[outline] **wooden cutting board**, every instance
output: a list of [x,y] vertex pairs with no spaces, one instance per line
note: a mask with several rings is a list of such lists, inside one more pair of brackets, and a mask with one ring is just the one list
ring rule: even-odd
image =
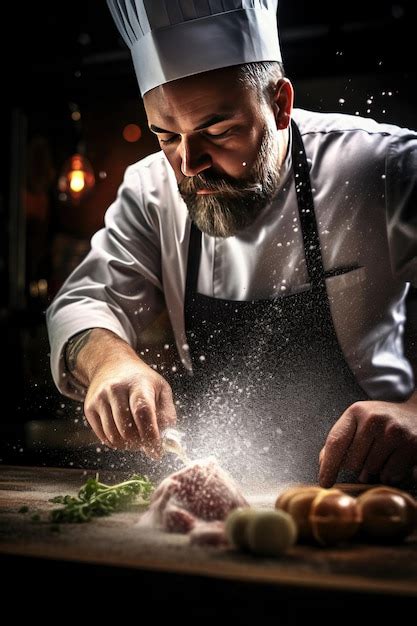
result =
[[[417,598],[417,536],[411,536],[404,544],[391,546],[366,545],[359,542],[333,548],[297,545],[280,558],[261,558],[241,553],[229,548],[205,548],[189,545],[186,536],[137,527],[138,512],[120,513],[85,524],[60,525],[60,532],[54,532],[47,520],[48,511],[55,506],[47,501],[53,496],[66,493],[75,494],[87,478],[95,475],[94,471],[48,468],[8,466],[0,468],[0,553],[7,555],[40,557],[82,563],[111,565],[160,572],[172,572],[194,574],[232,580],[312,589],[367,592]],[[257,505],[269,506],[281,489],[275,493],[253,495]],[[117,473],[103,472],[99,475],[103,481],[116,483],[127,476]],[[349,493],[365,489],[371,486],[341,485]],[[36,523],[30,520],[33,513],[38,513],[42,520]],[[18,513],[21,506],[29,506],[29,513]]]

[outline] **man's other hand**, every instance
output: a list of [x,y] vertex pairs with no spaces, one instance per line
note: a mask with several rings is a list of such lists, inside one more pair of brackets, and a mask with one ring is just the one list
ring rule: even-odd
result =
[[324,446],[320,454],[320,464],[319,481],[321,486],[330,487],[336,482],[339,471],[345,469],[355,472],[361,482],[368,482],[370,476],[378,477],[381,482],[394,484],[408,479],[417,463],[417,390],[407,401],[400,403],[377,401],[363,401],[355,403],[346,410],[329,432]]

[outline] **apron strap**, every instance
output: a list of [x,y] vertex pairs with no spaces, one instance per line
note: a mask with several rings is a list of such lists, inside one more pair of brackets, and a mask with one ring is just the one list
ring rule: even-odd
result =
[[189,302],[197,291],[198,274],[200,265],[201,251],[202,233],[195,224],[193,221],[191,225],[188,253],[187,266],[187,271],[184,302]]
[[331,277],[341,275],[360,268],[358,264],[338,267],[326,272],[324,268],[314,206],[314,201],[312,193],[308,163],[302,138],[299,129],[295,122],[291,119],[292,139],[292,158],[295,187],[304,247],[307,270],[312,289],[327,294],[325,279]]
[[325,274],[314,207],[314,201],[312,193],[308,163],[302,138],[299,130],[294,120],[291,120],[292,140],[292,159],[294,179],[299,215],[303,239],[307,271],[312,289],[322,291],[326,291],[325,282]]

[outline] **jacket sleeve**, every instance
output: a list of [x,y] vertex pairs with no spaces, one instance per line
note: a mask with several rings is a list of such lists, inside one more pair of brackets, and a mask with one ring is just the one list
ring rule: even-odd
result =
[[386,191],[387,213],[387,225],[391,262],[394,275],[417,286],[417,133],[405,129],[394,136],[387,154],[386,165]]
[[86,257],[67,279],[46,312],[47,325],[51,351],[51,368],[54,381],[61,393],[77,400],[81,400],[86,390],[66,371],[63,355],[64,347],[70,337],[83,330],[99,327],[110,330],[136,348],[138,335],[160,314],[164,307],[164,298],[162,293],[159,218],[154,204],[146,205],[142,195],[139,172],[134,165],[127,169],[116,199],[106,212],[104,228],[98,231],[91,240],[91,249]]

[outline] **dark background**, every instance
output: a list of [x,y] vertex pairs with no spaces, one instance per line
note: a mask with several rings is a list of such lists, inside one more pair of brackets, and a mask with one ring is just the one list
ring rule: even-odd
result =
[[[45,309],[67,275],[88,251],[90,235],[103,224],[103,214],[113,199],[126,166],[159,148],[155,139],[148,130],[129,53],[116,30],[104,0],[74,0],[70,3],[51,2],[29,3],[23,8],[17,2],[3,22],[4,29],[10,28],[12,46],[3,50],[3,88],[2,145],[6,162],[0,182],[0,336],[3,358],[0,462],[73,463],[73,447],[84,441],[81,408],[56,393],[49,371],[49,351],[44,319]],[[416,68],[414,2],[352,1],[346,3],[281,0],[279,4],[279,28],[285,68],[296,89],[296,106],[325,111],[342,111],[417,129]],[[56,183],[64,162],[82,142],[97,178],[93,192],[77,205],[61,201]],[[123,128],[133,122],[143,131],[140,140],[129,144],[122,136]],[[68,446],[51,460],[50,450],[60,442]],[[410,311],[415,311],[415,291],[409,298]]]

